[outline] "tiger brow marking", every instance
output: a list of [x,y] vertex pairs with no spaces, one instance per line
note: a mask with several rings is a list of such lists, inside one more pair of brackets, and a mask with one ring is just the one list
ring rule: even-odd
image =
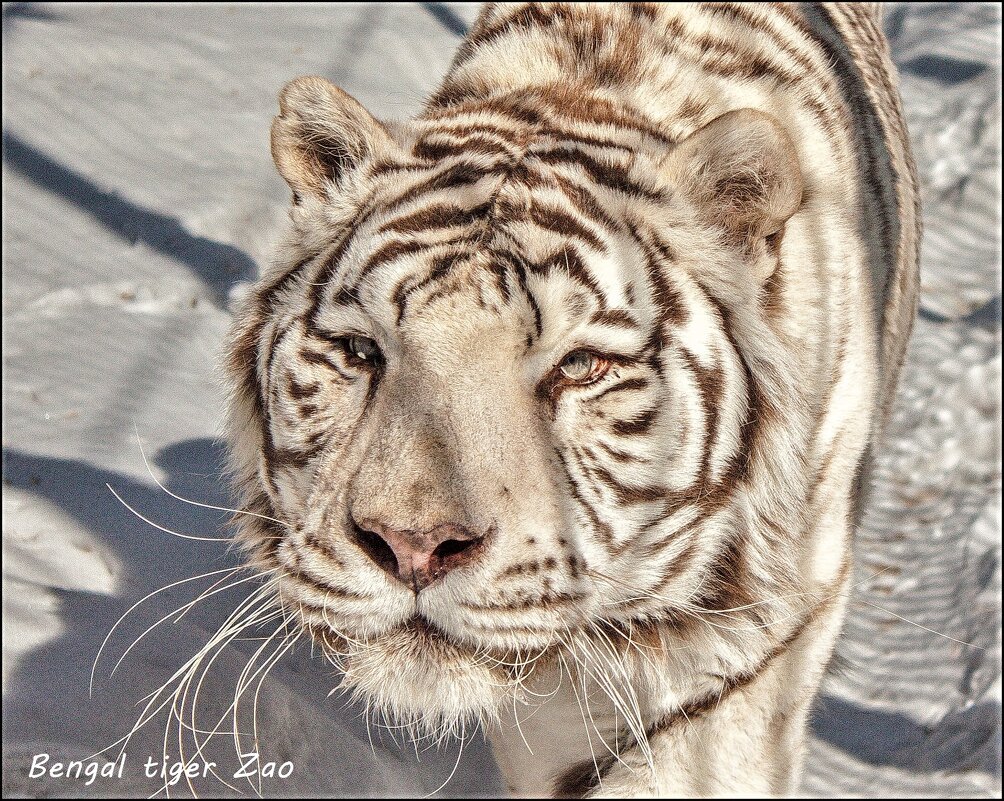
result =
[[[539,338],[542,334],[543,329],[542,314],[540,307],[529,288],[527,272],[528,263],[522,258],[503,250],[493,249],[490,252],[490,262],[494,267],[494,272],[498,278],[497,282],[508,304],[512,293],[511,284],[515,280],[516,288],[527,302],[534,316],[534,328],[535,336]],[[533,338],[528,335],[527,347],[532,346]]]
[[[379,203],[371,195],[362,214],[353,221],[311,288],[311,303],[305,319],[309,328],[315,327],[323,298],[323,288],[329,285],[342,258],[365,224],[378,212],[389,213],[427,192],[473,184],[491,172],[462,162],[447,167],[406,190],[395,198],[385,203]],[[385,245],[376,254],[372,254],[357,279],[357,284],[378,262],[404,255],[404,251],[413,252],[433,245],[414,241],[403,243],[398,241]],[[451,242],[437,242],[439,246]],[[348,291],[351,298],[354,288]],[[338,297],[343,298],[345,290]]]
[[527,266],[531,272],[542,275],[548,275],[555,271],[566,273],[591,292],[601,309],[606,308],[607,302],[605,296],[586,266],[577,248],[570,244],[567,244],[539,262],[527,262]]
[[305,318],[307,327],[314,327],[323,300],[324,290],[332,281],[338,266],[359,232],[376,212],[378,207],[371,194],[367,200],[360,215],[356,217],[343,233],[341,238],[310,287],[310,303]]
[[604,309],[594,312],[590,320],[591,323],[635,330],[641,327],[625,309]]
[[372,271],[378,267],[424,250],[430,250],[440,247],[458,244],[462,241],[462,237],[452,237],[448,239],[430,242],[419,239],[393,240],[383,244],[369,256],[359,271],[356,280],[357,284],[364,280]]
[[397,310],[396,323],[400,324],[407,310],[409,297],[446,276],[458,262],[463,262],[469,260],[469,254],[466,250],[448,254],[434,258],[430,269],[424,277],[417,280],[411,280],[410,285],[405,288],[405,282],[415,277],[409,275],[399,283],[393,293],[392,300]]

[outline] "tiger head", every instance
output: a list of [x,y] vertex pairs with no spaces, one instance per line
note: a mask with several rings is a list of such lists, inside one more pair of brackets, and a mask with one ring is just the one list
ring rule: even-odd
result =
[[747,476],[772,420],[796,411],[779,409],[789,378],[763,299],[783,226],[800,205],[801,179],[790,141],[770,116],[749,110],[726,113],[673,142],[640,117],[597,100],[520,95],[429,107],[418,119],[396,126],[381,124],[353,99],[321,78],[301,78],[284,87],[272,132],[273,160],[293,192],[290,228],[274,262],[237,313],[227,362],[233,388],[228,425],[234,475],[246,509],[239,538],[253,563],[270,572],[283,603],[341,665],[344,686],[399,719],[436,729],[492,716],[520,690],[517,664],[558,652],[574,638],[636,626],[685,626],[685,610],[697,604],[739,603],[749,575],[783,575],[786,564],[737,564],[735,533],[765,503],[778,521],[798,512],[778,503],[790,453],[771,442],[772,486],[761,486]]

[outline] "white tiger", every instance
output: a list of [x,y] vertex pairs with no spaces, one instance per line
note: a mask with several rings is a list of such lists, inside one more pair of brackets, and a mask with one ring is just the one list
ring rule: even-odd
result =
[[272,156],[293,192],[290,227],[274,263],[237,316],[228,360],[234,389],[227,422],[236,482],[247,510],[239,537],[252,563],[276,576],[276,595],[344,671],[343,688],[421,735],[485,726],[513,794],[530,796],[784,794],[798,787],[806,717],[843,620],[851,569],[850,550],[863,467],[893,393],[916,305],[919,228],[916,182],[892,67],[874,8],[863,4],[555,4],[487,5],[438,89],[413,121],[384,125],[324,78],[302,77],[284,87],[272,133]]

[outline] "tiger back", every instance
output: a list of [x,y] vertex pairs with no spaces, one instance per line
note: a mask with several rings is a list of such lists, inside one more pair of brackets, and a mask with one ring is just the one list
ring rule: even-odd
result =
[[272,156],[293,193],[290,225],[273,263],[235,318],[228,367],[233,384],[228,423],[235,483],[247,510],[238,537],[251,563],[276,574],[276,596],[341,668],[343,689],[421,738],[485,729],[515,795],[783,794],[797,788],[807,714],[842,623],[851,572],[850,547],[864,462],[891,401],[916,305],[918,225],[916,182],[889,56],[873,9],[862,5],[488,4],[459,50],[442,85],[414,120],[385,124],[322,78],[300,78],[285,87],[272,131]]

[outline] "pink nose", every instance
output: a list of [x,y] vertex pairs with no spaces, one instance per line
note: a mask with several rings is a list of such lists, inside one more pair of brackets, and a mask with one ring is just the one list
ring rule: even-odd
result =
[[372,520],[366,519],[355,523],[353,533],[354,541],[375,563],[389,574],[418,592],[457,568],[470,564],[478,558],[484,550],[486,536],[477,534],[462,526],[454,524],[442,524],[425,531],[406,529],[396,529]]

